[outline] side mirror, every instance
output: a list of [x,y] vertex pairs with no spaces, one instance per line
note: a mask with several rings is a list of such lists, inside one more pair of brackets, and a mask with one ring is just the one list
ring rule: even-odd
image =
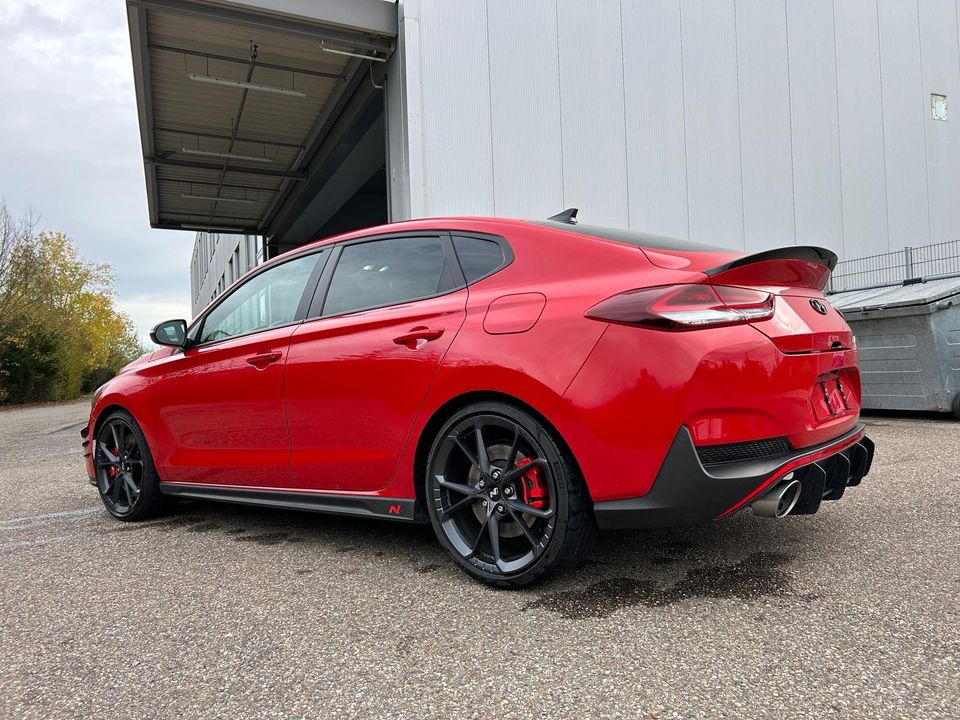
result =
[[161,345],[177,347],[184,347],[187,342],[187,324],[185,320],[181,319],[160,322],[150,333],[150,339],[155,343]]

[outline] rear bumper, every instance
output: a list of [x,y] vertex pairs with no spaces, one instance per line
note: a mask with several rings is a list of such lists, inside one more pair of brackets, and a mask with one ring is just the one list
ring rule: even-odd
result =
[[598,525],[605,529],[677,526],[698,524],[728,515],[745,506],[790,472],[802,483],[801,497],[792,514],[809,514],[817,511],[822,500],[839,500],[847,486],[856,486],[869,471],[873,458],[874,444],[866,435],[862,423],[840,436],[815,446],[758,460],[722,463],[703,466],[689,431],[683,426],[679,430],[649,492],[645,496],[595,503],[594,509]]

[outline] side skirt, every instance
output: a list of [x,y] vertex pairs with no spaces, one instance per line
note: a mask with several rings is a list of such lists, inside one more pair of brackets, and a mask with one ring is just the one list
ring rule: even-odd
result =
[[160,493],[171,496],[251,505],[264,507],[307,511],[374,518],[423,524],[428,521],[426,514],[415,499],[393,498],[350,494],[279,490],[233,486],[219,486],[188,483],[160,483]]

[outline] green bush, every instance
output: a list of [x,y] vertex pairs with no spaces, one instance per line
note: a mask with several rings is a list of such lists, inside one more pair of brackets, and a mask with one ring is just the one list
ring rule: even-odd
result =
[[11,403],[41,402],[60,399],[61,393],[63,346],[56,334],[41,326],[34,325],[0,336],[0,387],[3,393],[2,402]]

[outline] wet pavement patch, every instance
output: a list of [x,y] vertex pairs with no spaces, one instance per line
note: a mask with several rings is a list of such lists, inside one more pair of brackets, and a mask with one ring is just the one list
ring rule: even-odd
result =
[[246,535],[236,538],[236,542],[250,542],[264,546],[277,545],[285,541],[292,539],[288,533],[276,532],[278,533],[267,533],[252,535]]
[[693,540],[682,538],[669,537],[665,538],[653,539],[650,544],[654,547],[661,550],[669,552],[680,553],[690,550],[695,546]]
[[583,588],[547,593],[522,608],[523,610],[544,609],[558,614],[567,619],[604,618],[621,609],[638,605],[661,607],[683,600],[701,598],[727,598],[750,599],[764,596],[788,594],[791,577],[782,569],[793,557],[783,553],[757,552],[738,562],[726,565],[699,566],[688,569],[680,580],[672,585],[651,580],[626,577],[604,579]]
[[145,523],[133,527],[166,530],[172,530],[190,526],[199,525],[203,523],[208,522],[208,518],[201,516],[194,516],[185,515],[181,516],[177,516],[164,520]]
[[191,525],[186,529],[190,532],[203,533],[214,531],[220,529],[222,526],[218,523],[210,521],[206,521]]

